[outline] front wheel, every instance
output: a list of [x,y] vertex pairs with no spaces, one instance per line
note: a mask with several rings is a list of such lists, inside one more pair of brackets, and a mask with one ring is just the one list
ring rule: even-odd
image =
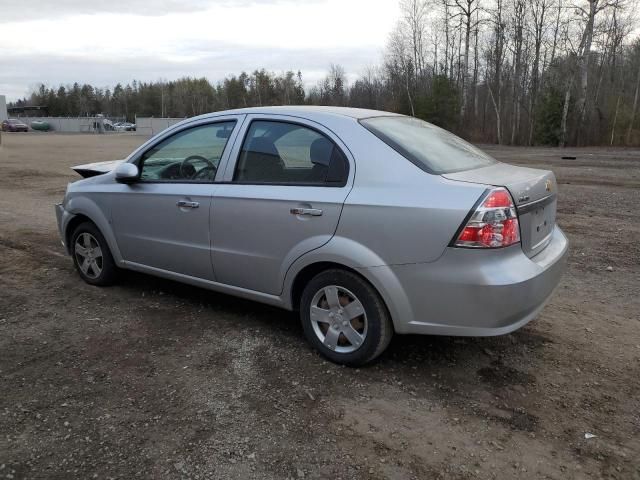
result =
[[322,272],[313,278],[304,289],[300,304],[300,315],[305,335],[310,343],[321,353],[331,361],[350,366],[358,366],[368,363],[380,355],[387,347],[393,334],[393,330],[389,314],[380,296],[374,288],[360,276],[345,270],[332,269]]
[[92,285],[105,286],[113,284],[116,279],[117,273],[117,269],[107,243],[100,231],[92,222],[86,222],[79,225],[74,231],[71,238],[71,249],[75,267],[84,281]]

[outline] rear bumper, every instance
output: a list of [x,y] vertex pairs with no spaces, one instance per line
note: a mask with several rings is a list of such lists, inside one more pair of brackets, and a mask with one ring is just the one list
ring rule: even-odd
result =
[[366,268],[383,295],[392,314],[396,333],[432,334],[466,336],[488,336],[506,334],[521,327],[534,318],[541,310],[557,285],[564,270],[568,247],[568,240],[557,225],[553,230],[551,240],[545,249],[532,258],[527,258],[520,245],[494,250],[480,250],[448,248],[440,259],[432,263]]

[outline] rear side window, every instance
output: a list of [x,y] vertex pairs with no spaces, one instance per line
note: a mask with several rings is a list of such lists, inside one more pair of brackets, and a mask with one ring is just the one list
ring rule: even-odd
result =
[[239,183],[342,186],[346,184],[348,173],[348,162],[342,151],[336,146],[334,142],[318,131],[298,124],[276,121],[252,121],[244,140],[234,174],[234,181]]
[[395,116],[382,116],[359,120],[362,125],[387,144],[424,171],[435,174],[443,174],[472,169],[481,167],[496,163],[495,159],[459,137],[443,129],[413,117]]

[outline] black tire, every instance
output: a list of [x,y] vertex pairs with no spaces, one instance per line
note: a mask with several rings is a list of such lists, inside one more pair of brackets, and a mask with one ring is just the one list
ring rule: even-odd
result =
[[[369,363],[381,354],[387,347],[393,335],[393,327],[389,313],[382,299],[378,293],[366,280],[354,273],[344,270],[333,269],[324,271],[313,277],[305,287],[301,297],[300,306],[300,315],[305,335],[307,339],[316,350],[333,362],[355,367]],[[320,308],[329,308],[327,297],[320,292],[326,287],[335,286],[341,288],[339,299],[340,304],[350,301],[348,293],[352,293],[364,308],[364,315],[352,320],[347,320],[351,325],[354,320],[367,328],[361,327],[365,334],[362,343],[358,346],[351,344],[344,333],[339,333],[337,347],[329,348],[319,336],[318,329],[327,338],[326,333],[331,327],[321,322],[312,321],[311,316],[312,302],[320,296],[321,301],[325,306]],[[338,352],[339,348],[347,349],[356,347],[355,351]],[[337,323],[344,322],[342,316]],[[340,341],[345,345],[340,347]],[[331,321],[336,321],[335,316]]]
[[[99,286],[106,286],[111,285],[117,280],[118,269],[114,261],[106,240],[96,225],[90,222],[85,222],[76,227],[71,237],[70,249],[73,260],[76,269],[84,281],[89,284]],[[95,251],[94,242],[100,247],[101,258],[97,257],[94,258],[96,266],[100,269],[99,273],[93,270],[91,265],[87,272],[83,271],[83,266],[79,263],[84,257],[76,251],[76,244],[78,240],[83,234],[87,234],[91,237],[84,236],[80,241],[88,240]]]

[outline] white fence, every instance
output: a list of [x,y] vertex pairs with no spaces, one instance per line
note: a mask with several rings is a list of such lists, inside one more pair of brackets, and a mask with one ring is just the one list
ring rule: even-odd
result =
[[42,121],[49,124],[49,130],[52,131],[68,133],[98,133],[97,123],[104,119],[97,117],[17,117],[23,122],[30,126],[32,121]]
[[6,98],[4,95],[0,95],[0,122],[7,119],[8,118],[6,102]]
[[157,134],[175,124],[185,119],[183,118],[166,118],[144,117],[136,117],[136,134],[141,135],[152,136]]
[[[34,121],[42,121],[48,123],[51,131],[67,133],[99,133],[98,122],[104,120],[102,117],[18,117],[21,121],[29,125]],[[144,117],[136,117],[136,132],[130,132],[140,135],[153,136],[175,124],[185,119],[183,118],[166,118]],[[2,97],[0,97],[0,106]]]

